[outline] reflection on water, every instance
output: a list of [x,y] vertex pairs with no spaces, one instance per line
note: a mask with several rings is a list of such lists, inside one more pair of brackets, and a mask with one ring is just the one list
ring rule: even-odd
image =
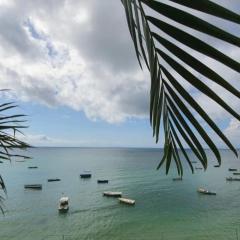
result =
[[[240,221],[239,215],[240,209],[239,199],[240,195],[240,182],[226,182],[225,177],[232,175],[227,169],[232,166],[240,169],[240,163],[228,150],[222,150],[223,166],[219,168],[212,167],[217,163],[209,152],[209,168],[206,172],[199,170],[192,176],[187,166],[183,181],[172,181],[172,177],[176,177],[176,173],[173,168],[169,176],[165,176],[164,169],[156,172],[156,167],[162,155],[162,151],[155,149],[122,149],[39,148],[30,150],[34,159],[23,162],[3,163],[0,170],[7,184],[8,192],[8,198],[5,202],[7,210],[6,216],[0,216],[0,239],[22,239],[26,240],[35,239],[63,239],[62,234],[66,235],[64,239],[111,239],[115,240],[130,239],[142,239],[146,240],[161,239],[199,239],[203,240],[212,239],[236,239]],[[131,198],[136,200],[136,205],[132,207],[120,204],[117,199],[107,198],[102,196],[103,191],[123,191],[123,196]],[[59,214],[57,208],[59,199],[63,193],[70,197],[70,208],[67,214]],[[25,191],[23,185],[37,183],[44,185],[42,191]],[[205,187],[217,193],[217,196],[209,196],[201,195],[196,192],[198,187]],[[90,170],[93,178],[86,180],[78,176],[85,170]],[[109,184],[97,184],[97,179],[109,179]],[[47,182],[47,178],[60,178],[61,182]],[[37,165],[39,169],[27,169],[31,165]]]

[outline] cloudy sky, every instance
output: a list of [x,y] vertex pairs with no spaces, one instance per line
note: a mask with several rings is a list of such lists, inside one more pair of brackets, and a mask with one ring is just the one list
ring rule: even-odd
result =
[[[0,89],[7,88],[12,91],[2,94],[0,100],[12,99],[19,102],[19,111],[28,115],[29,126],[25,139],[34,145],[45,146],[111,146],[154,147],[162,146],[162,141],[156,146],[153,139],[148,117],[149,107],[149,94],[150,80],[147,71],[143,71],[139,68],[127,27],[124,11],[119,0],[4,0],[0,0]],[[240,124],[207,98],[193,90],[188,84],[183,82],[184,86],[190,91],[235,144],[240,147]],[[240,90],[239,75],[210,59],[198,56],[209,65],[215,67],[228,81],[234,83]],[[208,84],[229,102],[238,113],[240,109],[239,99],[233,97],[212,83]],[[235,59],[239,61],[240,57],[239,49],[219,41],[217,47]],[[222,0],[217,2],[232,9],[236,12],[240,12],[240,0]],[[222,22],[222,26],[239,37],[240,30],[239,26]],[[209,42],[216,46],[214,39],[209,38]],[[218,146],[222,146],[220,141]]]

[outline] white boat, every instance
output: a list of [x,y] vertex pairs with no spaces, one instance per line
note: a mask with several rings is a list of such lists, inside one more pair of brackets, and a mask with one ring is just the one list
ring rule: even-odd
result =
[[122,196],[122,192],[114,192],[110,191],[106,191],[102,194],[105,196],[114,197],[121,197]]
[[202,194],[211,195],[216,195],[216,193],[214,192],[209,191],[202,188],[200,188],[196,191]]
[[69,198],[67,197],[61,197],[59,201],[59,207],[58,208],[59,212],[67,212],[69,209]]
[[124,203],[130,205],[134,205],[135,204],[135,200],[124,198],[118,198],[121,203]]

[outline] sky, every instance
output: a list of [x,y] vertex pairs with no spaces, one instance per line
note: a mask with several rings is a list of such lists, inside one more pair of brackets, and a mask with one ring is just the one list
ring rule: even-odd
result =
[[[18,112],[26,113],[29,127],[21,138],[35,146],[72,146],[95,147],[163,147],[162,137],[157,145],[152,137],[152,132],[149,120],[149,100],[150,78],[146,69],[141,70],[136,59],[132,42],[128,30],[123,7],[120,0],[14,0],[0,0],[0,89],[11,89],[11,91],[2,93],[0,97],[1,101],[13,100],[19,103]],[[240,123],[218,106],[183,80],[179,78],[183,85],[205,109],[234,144],[238,147],[240,146]],[[226,79],[240,89],[239,74],[216,62],[197,53],[193,53],[197,58],[216,69]],[[208,42],[240,62],[240,50],[233,46],[196,32],[195,34],[201,36]],[[240,101],[216,85],[202,78],[213,90],[224,98],[236,111],[240,113]],[[240,27],[232,23],[227,23],[216,18],[210,18],[222,27],[239,37],[240,33]],[[240,13],[240,0],[219,0],[218,3]],[[209,15],[199,14],[203,19],[210,19]],[[224,147],[221,141],[215,138],[219,147]]]

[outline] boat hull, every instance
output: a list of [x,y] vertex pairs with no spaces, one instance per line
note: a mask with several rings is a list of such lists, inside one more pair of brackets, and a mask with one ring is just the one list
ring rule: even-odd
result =
[[69,208],[69,206],[65,207],[59,207],[58,209],[59,213],[64,213],[68,212]]
[[48,182],[51,182],[60,181],[62,180],[57,178],[55,179],[48,179]]
[[135,200],[124,198],[118,198],[120,203],[121,203],[129,205],[135,205]]
[[103,196],[112,197],[121,197],[122,196],[122,192],[105,192],[104,191]]
[[101,184],[105,184],[109,182],[109,180],[97,180],[97,183]]
[[240,181],[240,178],[235,178],[229,177],[231,178],[226,178],[226,181]]
[[174,178],[171,180],[176,181],[182,181],[184,179],[180,178]]
[[80,178],[91,178],[91,174],[80,174]]
[[234,172],[236,172],[238,170],[234,168],[230,168],[227,170]]
[[42,185],[40,184],[33,184],[29,185],[24,185],[24,188],[27,189],[40,190],[42,190]]
[[206,195],[217,195],[215,194],[217,193],[213,192],[203,189],[202,190],[201,188],[197,190],[198,193]]

